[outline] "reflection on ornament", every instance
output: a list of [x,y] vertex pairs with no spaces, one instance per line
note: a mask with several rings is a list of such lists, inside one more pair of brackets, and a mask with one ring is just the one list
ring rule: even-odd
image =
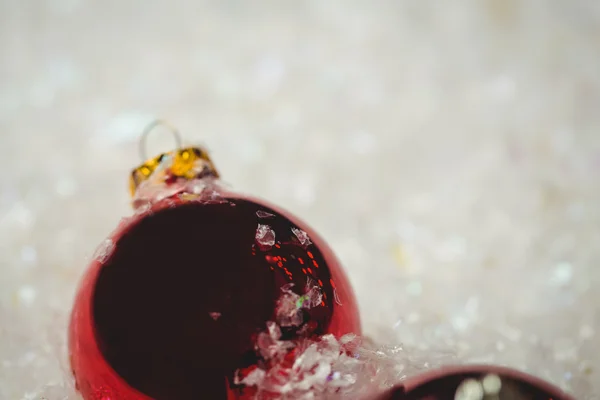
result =
[[131,187],[136,213],[105,240],[84,276],[74,304],[69,331],[70,359],[78,390],[86,400],[149,399],[165,400],[247,398],[254,392],[247,384],[259,374],[270,355],[270,341],[285,340],[289,345],[289,359],[293,362],[294,343],[328,334],[338,337],[348,333],[360,333],[358,311],[352,290],[339,263],[325,242],[308,226],[282,209],[259,200],[224,190],[219,183],[218,174],[207,153],[200,148],[185,148],[153,158],[134,170],[131,177]]

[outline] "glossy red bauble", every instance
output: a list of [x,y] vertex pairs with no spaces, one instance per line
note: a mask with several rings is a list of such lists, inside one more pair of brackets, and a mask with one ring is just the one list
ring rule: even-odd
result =
[[306,308],[300,305],[282,326],[282,338],[288,340],[331,333],[338,336],[351,332],[360,333],[359,316],[353,292],[339,263],[325,242],[309,227],[283,210],[254,199],[223,193],[210,201],[201,196],[179,193],[155,203],[147,211],[140,213],[123,223],[100,250],[85,275],[75,300],[69,332],[69,347],[72,367],[78,389],[86,400],[151,399],[161,400],[222,399],[243,397],[243,390],[234,384],[235,371],[263,362],[256,346],[257,335],[266,329],[267,322],[281,319],[280,298],[283,291],[290,290],[296,293],[301,302],[308,301],[306,289],[316,288],[319,303]]
[[443,368],[425,373],[409,379],[402,384],[381,395],[375,397],[371,400],[426,400],[467,399],[530,400],[575,400],[560,389],[536,377],[509,368],[487,365],[464,365]]

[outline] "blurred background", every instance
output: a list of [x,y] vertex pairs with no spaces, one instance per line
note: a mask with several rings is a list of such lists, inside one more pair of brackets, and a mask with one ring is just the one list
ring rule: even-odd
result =
[[[493,362],[523,369],[556,383],[585,400],[600,392],[600,3],[592,0],[468,0],[449,2],[423,0],[371,1],[172,1],[0,0],[0,353],[0,399],[76,399],[64,384],[64,326],[76,285],[95,248],[130,210],[127,188],[128,171],[140,162],[138,140],[141,130],[154,118],[163,117],[179,128],[188,143],[206,143],[225,180],[238,190],[262,196],[298,214],[323,234],[345,265],[360,302],[365,332],[380,343],[404,343],[408,358],[433,359],[449,353],[459,361]],[[169,135],[153,135],[151,154],[174,146]]]

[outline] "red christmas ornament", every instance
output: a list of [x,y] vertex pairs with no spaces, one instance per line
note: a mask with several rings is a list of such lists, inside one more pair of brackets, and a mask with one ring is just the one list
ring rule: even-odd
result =
[[439,400],[454,399],[459,400],[482,399],[515,400],[575,400],[558,388],[536,377],[511,369],[497,366],[485,365],[466,365],[460,366],[448,367],[425,373],[409,379],[402,384],[379,396],[375,396],[372,400]]
[[266,362],[256,346],[271,320],[281,328],[281,339],[293,341],[330,333],[338,337],[349,332],[360,333],[359,317],[353,292],[339,263],[326,243],[306,224],[277,206],[223,189],[213,163],[203,149],[191,147],[163,154],[146,162],[132,172],[131,185],[135,215],[123,221],[98,250],[85,274],[75,299],[69,330],[70,361],[78,390],[86,400],[142,400],[231,399],[248,397],[252,391],[236,383],[236,377]]

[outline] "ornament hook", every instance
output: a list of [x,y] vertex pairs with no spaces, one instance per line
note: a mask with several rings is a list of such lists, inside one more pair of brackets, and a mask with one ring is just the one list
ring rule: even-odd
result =
[[178,149],[182,147],[182,141],[181,136],[178,130],[168,123],[160,119],[156,119],[146,126],[142,132],[140,136],[139,145],[140,155],[143,161],[148,160],[146,149],[146,143],[148,135],[157,128],[162,126],[168,129],[176,141],[176,145]]

